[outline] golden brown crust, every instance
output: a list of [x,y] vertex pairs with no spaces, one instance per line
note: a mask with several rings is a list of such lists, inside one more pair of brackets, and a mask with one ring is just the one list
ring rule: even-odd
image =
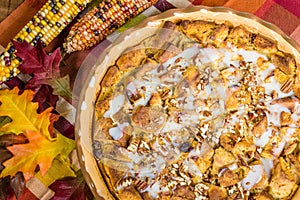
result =
[[120,70],[124,71],[128,71],[139,66],[146,57],[146,53],[144,48],[139,46],[129,50],[125,53],[117,60],[116,64]]
[[237,26],[232,29],[231,30],[227,38],[227,41],[233,44],[238,47],[249,49],[249,45],[251,45],[252,37],[253,36],[251,32],[250,32],[245,28],[241,26]]
[[109,67],[107,71],[105,76],[104,77],[101,82],[101,86],[104,87],[111,87],[119,81],[120,77],[120,73],[119,69],[115,66],[110,66],[112,67]]
[[276,43],[271,41],[268,39],[260,35],[256,35],[253,41],[253,43],[256,49],[261,52],[268,53],[266,54],[275,53],[277,50]]
[[184,20],[180,25],[182,32],[186,34],[189,37],[193,39],[202,44],[205,44],[209,42],[210,36],[213,32],[216,27],[217,27],[215,23],[199,20],[194,21]]

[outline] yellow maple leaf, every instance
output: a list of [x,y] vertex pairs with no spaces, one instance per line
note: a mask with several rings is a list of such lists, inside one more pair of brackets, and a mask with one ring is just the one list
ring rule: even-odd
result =
[[52,139],[51,134],[53,134],[48,131],[50,126],[53,121],[57,120],[57,116],[53,118],[51,112],[53,108],[51,107],[39,114],[37,112],[38,107],[38,103],[31,102],[33,97],[34,92],[30,90],[26,90],[19,96],[19,90],[16,86],[13,90],[0,90],[0,116],[8,116],[13,120],[0,128],[0,136],[4,134],[13,133],[17,134],[24,133],[25,130],[29,130],[42,133],[50,140]]
[[49,168],[51,167],[53,159],[60,154],[63,155],[68,156],[75,147],[75,141],[67,138],[60,134],[58,134],[54,141],[48,140],[45,136],[38,132],[32,131],[24,131],[30,143],[20,144],[7,147],[7,148],[13,155],[13,157],[3,163],[4,167],[5,167],[1,173],[0,178],[10,175],[13,176],[19,171],[24,173],[23,174],[26,181],[33,177],[37,166],[38,165],[42,176],[45,175]]

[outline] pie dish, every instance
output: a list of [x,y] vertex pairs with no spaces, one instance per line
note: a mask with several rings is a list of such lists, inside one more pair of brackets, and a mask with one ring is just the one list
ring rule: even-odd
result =
[[294,199],[299,198],[298,185],[300,178],[300,126],[300,65],[299,46],[285,35],[277,28],[251,15],[221,8],[193,7],[180,10],[173,10],[147,20],[136,28],[125,33],[101,56],[91,72],[80,100],[76,127],[79,157],[87,179],[96,197],[104,199],[163,199]]

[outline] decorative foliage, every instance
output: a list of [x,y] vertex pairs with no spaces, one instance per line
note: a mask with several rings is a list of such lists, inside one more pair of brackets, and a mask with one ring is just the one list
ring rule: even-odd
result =
[[59,47],[52,54],[48,55],[45,51],[40,41],[39,41],[35,47],[34,47],[29,44],[25,42],[20,43],[18,42],[13,42],[14,45],[17,51],[16,55],[21,58],[23,62],[20,66],[21,72],[25,74],[31,74],[33,77],[27,82],[26,88],[29,89],[36,90],[44,85],[49,85],[54,89],[53,93],[62,96],[69,98],[72,98],[72,93],[69,85],[70,83],[66,81],[69,80],[68,75],[62,78],[60,74],[60,69],[59,67],[62,59]]
[[57,134],[57,138],[53,141],[48,140],[44,135],[39,132],[31,131],[26,130],[25,133],[30,143],[20,144],[14,145],[6,148],[13,154],[13,157],[3,163],[5,167],[1,174],[1,178],[8,175],[14,176],[18,171],[22,172],[26,181],[33,177],[37,166],[38,165],[42,176],[44,176],[51,166],[54,158],[60,154],[66,156],[75,148],[75,142],[72,140],[67,138],[60,134]]
[[13,90],[0,90],[0,103],[1,101],[0,109],[0,116],[7,116],[12,120],[4,125],[5,126],[0,127],[0,135],[11,133],[17,134],[24,133],[24,131],[28,130],[32,131],[39,132],[45,136],[49,139],[52,140],[53,131],[49,131],[49,127],[52,123],[58,119],[58,116],[51,113],[52,107],[48,108],[43,112],[39,114],[37,112],[38,107],[38,103],[33,103],[32,100],[34,93],[29,90],[25,90],[20,96],[18,88],[14,88]]

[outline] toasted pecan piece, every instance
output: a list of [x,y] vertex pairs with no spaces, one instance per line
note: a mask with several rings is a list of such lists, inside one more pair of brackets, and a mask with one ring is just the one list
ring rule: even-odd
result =
[[296,73],[295,81],[293,87],[293,89],[295,96],[299,98],[300,100],[300,68],[299,70],[300,66],[298,65],[297,69],[298,69]]
[[287,80],[281,85],[280,90],[284,93],[288,93],[292,91],[293,90],[294,80],[295,79],[290,78]]
[[278,68],[277,67],[274,71],[274,77],[281,85],[288,81],[290,78],[290,76],[286,74]]

